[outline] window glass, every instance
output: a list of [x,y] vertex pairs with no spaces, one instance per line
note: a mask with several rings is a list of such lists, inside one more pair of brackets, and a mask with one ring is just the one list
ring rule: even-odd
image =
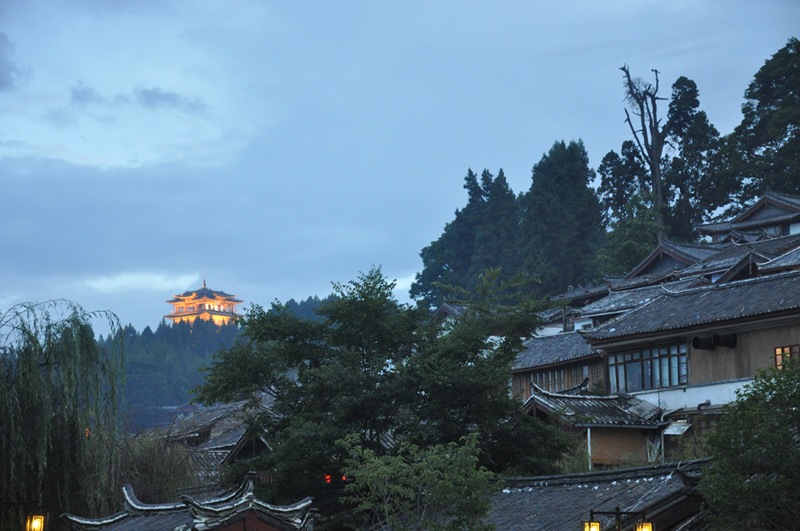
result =
[[660,382],[659,387],[669,387],[669,357],[661,357],[659,361],[660,363]]
[[687,357],[684,355],[680,355],[678,357],[678,361],[679,367],[678,365],[679,384],[688,384],[688,370]]
[[677,356],[672,356],[668,359],[670,359],[670,386],[674,386],[678,385],[678,360]]
[[612,365],[609,368],[609,390],[612,394],[618,392],[616,374],[616,366]]
[[652,359],[652,366],[653,376],[652,374],[653,387],[660,387],[660,368],[658,359]]
[[642,390],[642,372],[641,363],[637,361],[626,363],[626,392],[633,392]]

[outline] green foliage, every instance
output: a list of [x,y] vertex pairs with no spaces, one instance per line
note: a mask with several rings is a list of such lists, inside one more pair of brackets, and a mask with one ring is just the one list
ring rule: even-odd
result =
[[[113,505],[117,464],[114,450],[118,433],[117,414],[118,397],[121,391],[123,359],[119,342],[101,350],[95,341],[90,321],[95,318],[107,319],[112,330],[117,328],[116,317],[104,312],[88,313],[76,304],[65,301],[18,305],[0,315],[0,478],[0,498],[4,503],[0,509],[0,528],[22,529],[24,512],[37,510],[49,512],[51,516],[66,512],[90,516],[111,512]],[[51,522],[52,530],[59,524]]]
[[590,458],[585,437],[581,438],[574,447],[561,458],[558,463],[558,474],[586,473],[591,471],[589,466]]
[[146,503],[178,502],[178,489],[198,484],[199,472],[198,467],[186,447],[177,443],[170,443],[167,433],[155,429],[139,435],[130,435],[123,438],[120,450],[120,484],[131,484],[138,499]]
[[464,181],[464,187],[468,193],[468,203],[464,208],[456,211],[454,220],[447,224],[442,235],[420,252],[424,269],[417,275],[410,291],[412,298],[419,299],[428,307],[439,306],[445,301],[446,291],[441,287],[445,285],[461,288],[469,292],[474,289],[481,273],[488,268],[503,267],[504,278],[510,278],[519,270],[519,255],[515,245],[519,222],[517,201],[501,169],[496,178],[487,170],[483,170],[479,184],[477,175],[469,169]]
[[755,76],[745,93],[745,102],[742,108],[744,118],[732,135],[730,144],[733,151],[730,158],[736,178],[745,180],[745,187],[740,201],[755,198],[769,189],[778,192],[798,194],[800,190],[800,103],[800,41],[796,38],[790,38],[785,46],[768,59]]
[[663,163],[664,182],[668,204],[665,221],[671,238],[683,241],[695,241],[699,237],[694,226],[708,220],[716,209],[729,203],[738,186],[738,181],[720,170],[722,162],[720,151],[721,145],[718,131],[710,123],[705,112],[699,109],[699,92],[694,81],[681,76],[673,85],[667,123],[669,128],[668,140],[673,147],[674,156]]
[[483,467],[478,466],[478,438],[473,434],[456,443],[421,448],[413,444],[401,443],[393,455],[378,455],[373,449],[361,447],[359,436],[351,436],[340,442],[346,453],[344,474],[353,480],[346,485],[343,501],[352,505],[354,513],[363,517],[363,521],[351,523],[351,527],[388,530],[489,530],[495,527],[480,523],[487,514],[490,505],[486,496],[494,475]]
[[601,211],[598,198],[590,187],[595,172],[589,168],[588,156],[582,141],[572,141],[568,144],[561,141],[555,143],[533,168],[531,188],[521,199],[524,214],[520,229],[521,236],[520,245],[525,251],[524,264],[525,270],[537,273],[541,279],[543,292],[549,294],[563,293],[573,286],[583,285],[595,279],[595,257],[601,238]]
[[126,354],[125,367],[127,390],[122,407],[130,431],[136,431],[157,425],[166,426],[170,419],[164,406],[173,406],[187,403],[191,398],[189,390],[202,382],[201,368],[210,362],[212,354],[224,347],[233,346],[241,332],[237,324],[217,325],[210,321],[198,320],[191,324],[185,322],[170,324],[163,320],[154,333],[148,326],[140,334],[129,324],[105,340],[100,339],[100,346],[104,347],[123,340]]
[[664,462],[672,462],[687,461],[707,458],[712,454],[708,444],[708,437],[704,435],[699,435],[692,433],[683,436],[679,438],[679,442],[672,448],[668,448]]
[[[665,236],[679,241],[695,241],[698,236],[694,228],[696,224],[709,220],[718,208],[728,204],[738,189],[739,181],[731,174],[724,170],[726,162],[719,133],[709,122],[706,114],[699,109],[699,92],[694,81],[682,76],[673,83],[666,121],[658,113],[658,102],[664,99],[659,94],[659,78],[656,70],[654,83],[631,77],[628,67],[623,67],[626,99],[630,107],[626,114],[634,140],[623,142],[622,157],[612,151],[608,153],[598,169],[601,176],[601,184],[598,190],[606,213],[606,222],[611,226],[626,219],[625,210],[635,196],[648,197],[647,208],[653,212],[653,221]],[[655,238],[650,244],[651,248],[658,242]]]
[[265,428],[272,451],[259,462],[275,481],[260,488],[267,499],[291,501],[310,494],[323,500],[335,494],[323,480],[326,475],[339,476],[345,462],[335,443],[355,433],[360,446],[381,456],[391,452],[391,441],[401,440],[422,448],[456,442],[474,432],[481,449],[480,464],[493,471],[523,471],[530,474],[549,470],[551,457],[556,460],[567,447],[561,434],[520,413],[520,404],[508,397],[507,383],[511,362],[521,347],[519,335],[534,329],[542,301],[526,300],[514,307],[501,304],[509,298],[517,300],[509,283],[500,282],[498,270],[484,276],[476,288],[478,298],[470,304],[470,312],[452,323],[428,322],[426,311],[396,302],[393,296],[394,283],[387,281],[377,267],[353,281],[334,285],[337,297],[320,308],[321,322],[299,319],[277,303],[270,311],[252,310],[243,321],[247,342],[216,355],[206,382],[198,388],[197,400],[210,403],[266,392],[275,398],[270,412],[253,420],[255,425]]
[[606,244],[598,253],[598,266],[605,273],[611,275],[623,275],[629,272],[646,258],[653,250],[659,228],[655,218],[655,212],[652,207],[647,194],[644,192],[633,197],[623,210],[623,215],[611,223]]
[[271,413],[258,419],[267,429],[273,450],[269,455],[268,465],[277,480],[271,486],[270,498],[291,499],[321,492],[324,484],[322,478],[342,465],[334,460],[335,442],[354,432],[360,434],[364,443],[376,449],[396,423],[396,371],[406,350],[415,347],[415,331],[424,314],[408,306],[397,303],[392,292],[394,285],[384,279],[379,269],[374,268],[354,281],[334,285],[337,297],[325,302],[319,310],[321,321],[309,321],[298,318],[277,302],[269,312],[256,308],[243,320],[247,343],[216,355],[206,382],[198,388],[197,399],[207,403],[236,398],[241,394],[258,391],[272,394],[275,398]]
[[302,319],[315,320],[320,319],[320,318],[316,311],[321,307],[323,303],[333,298],[335,295],[330,295],[324,299],[320,299],[316,296],[311,296],[304,300],[302,300],[298,303],[293,299],[289,299],[284,305],[288,311],[292,313],[297,317]]
[[441,305],[449,295],[446,286],[458,288],[469,296],[474,295],[480,276],[489,269],[499,269],[501,280],[510,280],[521,275],[543,280],[535,289],[538,294],[562,293],[569,285],[583,284],[594,276],[594,257],[600,238],[600,206],[590,186],[595,173],[588,167],[588,157],[581,141],[566,144],[562,141],[556,143],[534,168],[531,188],[527,193],[515,198],[501,169],[496,177],[485,169],[479,181],[477,175],[469,170],[464,185],[468,192],[468,202],[464,209],[456,210],[455,219],[446,225],[442,235],[420,252],[424,267],[411,287],[410,295],[429,308]]
[[604,221],[606,225],[625,220],[631,215],[628,206],[632,198],[645,193],[652,203],[648,184],[649,180],[646,167],[634,142],[627,140],[623,142],[620,156],[612,150],[601,160],[598,170],[601,180],[597,191],[602,205]]
[[[467,301],[468,311],[453,322],[428,328],[417,349],[409,354],[404,363],[402,375],[406,395],[412,399],[406,406],[408,416],[404,429],[409,440],[421,445],[457,441],[473,432],[478,432],[482,451],[480,463],[495,472],[529,475],[553,472],[554,463],[571,443],[570,439],[561,431],[521,412],[519,402],[509,396],[507,388],[511,364],[522,347],[522,337],[530,334],[540,321],[539,315],[545,306],[544,301],[533,297],[518,298],[515,282],[501,281],[498,270],[490,270],[480,278],[474,300]],[[536,452],[529,452],[530,447],[536,447]]]
[[782,370],[772,369],[760,372],[750,384],[737,393],[737,400],[725,407],[725,415],[709,435],[708,443],[712,456],[711,464],[705,468],[700,486],[700,490],[708,505],[706,516],[714,529],[800,529],[800,491],[796,488],[800,480],[800,382],[800,363],[790,359]]

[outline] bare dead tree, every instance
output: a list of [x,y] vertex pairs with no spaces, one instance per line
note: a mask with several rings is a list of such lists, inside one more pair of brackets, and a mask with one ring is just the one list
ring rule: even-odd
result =
[[[667,99],[658,96],[659,84],[659,72],[653,68],[655,83],[646,82],[639,78],[632,78],[627,64],[620,68],[624,73],[626,94],[625,99],[631,110],[625,109],[626,120],[631,130],[639,152],[648,165],[650,172],[653,197],[655,201],[656,221],[659,226],[658,237],[659,244],[664,238],[664,194],[661,171],[661,160],[668,133],[668,123],[661,124],[662,120],[658,115],[658,101]],[[636,117],[637,124],[634,124],[631,114]]]

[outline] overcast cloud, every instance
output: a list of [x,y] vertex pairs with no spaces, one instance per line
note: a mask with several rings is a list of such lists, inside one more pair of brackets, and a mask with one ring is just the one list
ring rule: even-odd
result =
[[0,10],[0,242],[0,312],[17,303],[67,297],[91,310],[110,309],[138,329],[156,326],[170,308],[164,301],[203,282],[258,304],[330,293],[330,281],[347,281],[374,264],[399,281],[401,298],[421,265],[419,250],[437,237],[467,199],[461,183],[468,168],[503,170],[516,193],[529,188],[531,168],[557,140],[583,139],[594,167],[626,138],[620,65],[629,64],[634,75],[649,78],[652,67],[660,70],[665,96],[676,77],[684,75],[698,82],[702,107],[724,135],[739,123],[744,91],[754,74],[800,27],[799,1],[655,1],[489,2],[231,2],[201,1],[123,2],[10,0]]

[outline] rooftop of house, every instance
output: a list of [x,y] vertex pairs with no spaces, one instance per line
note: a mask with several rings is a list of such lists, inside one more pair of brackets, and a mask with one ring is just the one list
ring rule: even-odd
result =
[[674,276],[674,271],[665,271],[661,272],[645,274],[630,278],[624,277],[605,277],[603,281],[591,286],[587,286],[579,287],[553,297],[553,301],[577,301],[586,300],[590,301],[600,296],[605,296],[610,290],[619,290],[632,289],[655,284],[669,280]]
[[[220,497],[200,501],[187,495],[181,496],[181,502],[169,504],[145,504],[138,500],[130,486],[126,485],[123,490],[125,508],[122,512],[103,518],[84,518],[66,514],[62,515],[75,528],[88,531],[101,530],[126,531],[157,530],[166,531],[209,530],[226,528],[233,523],[244,519],[246,514],[251,511],[257,520],[281,531],[310,531],[313,527],[312,498],[307,498],[289,506],[279,506],[266,503],[256,498],[253,492],[253,478],[249,475],[238,489]],[[252,529],[267,529],[267,526],[256,527]]]
[[785,223],[800,218],[800,197],[769,191],[744,212],[730,220],[703,224],[697,227],[699,231],[708,234],[722,234],[734,231],[744,231],[769,224]]
[[592,349],[577,332],[567,332],[546,336],[534,336],[524,342],[524,350],[519,353],[512,366],[512,371],[516,371],[582,358],[593,354]]
[[[706,459],[603,472],[524,478],[504,478],[502,489],[490,495],[491,508],[485,523],[494,524],[498,531],[525,529],[533,530],[580,529],[583,522],[589,520],[590,511],[613,511],[618,507],[623,511],[644,511],[647,520],[655,523],[657,529],[675,529],[682,523],[698,516],[700,508],[693,495]],[[598,517],[604,530],[613,528],[613,522],[607,517]],[[676,510],[683,503],[683,511]]]
[[765,262],[760,263],[758,267],[759,271],[766,271],[770,272],[783,269],[791,269],[800,267],[800,246],[797,247],[779,256]]
[[675,330],[714,323],[759,317],[782,312],[796,312],[800,307],[800,270],[703,287],[674,291],[670,291],[662,287],[663,293],[644,304],[595,328],[579,332],[592,344],[618,338]]
[[651,403],[629,395],[620,394],[605,396],[594,395],[585,391],[585,384],[580,392],[570,391],[555,393],[545,391],[532,384],[531,395],[522,407],[526,409],[535,408],[549,414],[554,414],[575,427],[653,428],[662,427],[670,423],[660,421],[661,409]]
[[800,234],[771,238],[744,244],[732,243],[719,250],[714,254],[680,271],[682,277],[720,272],[724,272],[740,263],[745,256],[752,254],[756,263],[761,263],[777,257],[792,249],[800,247]]
[[673,258],[677,261],[689,266],[707,258],[717,253],[724,248],[724,244],[687,244],[669,241],[665,239],[643,260],[626,275],[626,279],[630,280],[643,277],[648,268],[661,257],[665,255]]
[[662,285],[668,289],[673,290],[684,289],[698,285],[701,281],[694,279],[683,280],[619,291],[611,290],[606,297],[575,310],[575,314],[579,317],[587,317],[621,313],[646,303],[663,292]]

